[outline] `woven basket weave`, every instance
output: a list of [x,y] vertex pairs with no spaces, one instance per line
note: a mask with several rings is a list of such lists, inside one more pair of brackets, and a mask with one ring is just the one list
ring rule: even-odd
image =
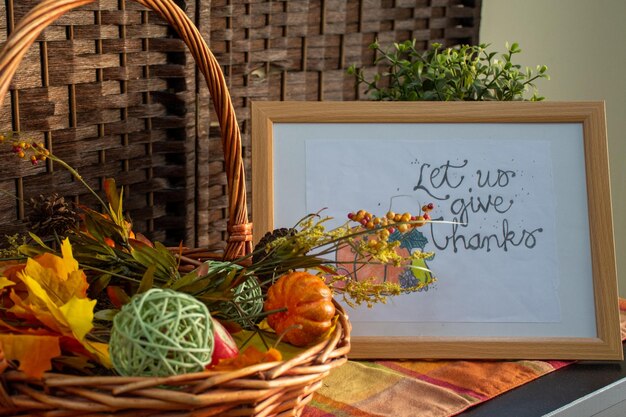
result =
[[[52,373],[46,374],[42,380],[31,380],[19,371],[9,370],[2,373],[0,391],[0,415],[78,416],[83,415],[148,416],[251,416],[298,415],[330,370],[344,363],[350,348],[350,325],[343,310],[337,305],[339,321],[331,337],[286,361],[255,365],[233,372],[206,372],[162,378],[130,377],[83,377]],[[232,259],[251,252],[251,225],[248,221],[244,169],[241,151],[241,139],[230,96],[220,67],[197,29],[181,9],[170,0],[134,0],[140,4],[153,10],[172,26],[187,45],[196,62],[198,69],[205,77],[221,129],[229,197],[229,238],[224,258]],[[44,0],[27,14],[13,30],[0,54],[0,106],[10,86],[12,78],[27,50],[37,39],[43,29],[71,9],[92,3],[96,0]],[[1,356],[0,369],[7,364]],[[194,253],[195,259],[203,257]]]
[[[191,246],[223,250],[227,239],[228,194],[220,131],[210,103],[208,88],[185,44],[156,13],[130,0],[100,0],[68,12],[45,29],[24,57],[0,109],[0,131],[17,130],[50,146],[56,155],[69,162],[99,191],[105,177],[115,177],[118,185],[124,188],[126,207],[135,231],[173,247],[182,241]],[[435,42],[450,46],[461,43],[477,44],[481,0],[174,0],[197,25],[223,69],[240,127],[245,173],[251,171],[250,104],[252,100],[354,100],[366,97],[345,70],[351,63],[363,68],[371,79],[376,68],[373,64],[374,52],[367,46],[377,38],[384,47],[414,37],[420,50]],[[0,164],[0,189],[20,198],[0,198],[0,247],[6,244],[3,237],[28,230],[29,199],[53,189],[74,202],[96,207],[99,203],[65,171],[50,163],[34,167],[27,164]],[[0,2],[0,46],[17,23],[41,0],[6,0]],[[247,174],[247,193],[250,202],[250,179]]]

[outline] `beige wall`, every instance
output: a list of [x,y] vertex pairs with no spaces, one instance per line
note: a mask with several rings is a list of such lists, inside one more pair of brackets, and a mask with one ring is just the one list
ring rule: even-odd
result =
[[549,100],[606,100],[614,224],[620,295],[626,298],[626,160],[626,11],[626,0],[483,0],[480,43],[490,43],[493,50],[503,51],[505,42],[518,42],[522,50],[517,62],[524,66],[534,67],[538,64],[548,65],[551,81],[541,80],[537,83],[539,93]]

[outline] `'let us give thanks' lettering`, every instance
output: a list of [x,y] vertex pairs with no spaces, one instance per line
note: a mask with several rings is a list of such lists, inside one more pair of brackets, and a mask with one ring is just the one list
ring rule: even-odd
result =
[[[516,202],[514,196],[522,195],[516,172],[505,167],[477,167],[466,159],[461,162],[454,163],[449,160],[442,164],[420,163],[416,161],[411,164],[419,166],[417,182],[413,188],[414,192],[425,192],[430,199],[435,199],[444,215],[437,220],[449,220],[453,222],[448,229],[439,224],[431,224],[431,232],[432,242],[438,250],[444,250],[450,247],[455,253],[461,250],[483,250],[487,252],[497,249],[508,251],[516,247],[532,249],[536,246],[538,235],[544,231],[540,226],[528,228],[524,226],[512,227],[512,217]],[[476,222],[486,222],[485,226],[494,226],[499,231],[484,233],[486,227],[477,232],[471,225]]]

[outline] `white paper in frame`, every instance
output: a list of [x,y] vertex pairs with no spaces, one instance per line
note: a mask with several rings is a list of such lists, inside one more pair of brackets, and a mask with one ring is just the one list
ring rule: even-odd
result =
[[[351,358],[618,359],[622,358],[611,209],[604,104],[600,102],[480,102],[476,103],[406,102],[254,102],[252,106],[252,188],[254,234],[256,241],[269,229],[292,226],[304,215],[327,207],[324,214],[334,217],[335,225],[343,223],[348,212],[364,209],[381,216],[389,210],[416,212],[422,204],[433,202],[437,208],[431,214],[456,224],[432,224],[421,229],[405,250],[435,251],[435,257],[426,264],[438,279],[428,290],[394,297],[386,305],[346,309],[353,325]],[[404,271],[379,270],[406,287],[424,277]]]

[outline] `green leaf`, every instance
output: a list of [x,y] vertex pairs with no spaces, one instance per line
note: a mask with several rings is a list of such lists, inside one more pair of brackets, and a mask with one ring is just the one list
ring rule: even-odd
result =
[[[349,74],[355,75],[357,87],[362,83],[367,86],[365,92],[375,100],[488,100],[492,99],[509,100],[523,100],[524,90],[523,85],[528,84],[538,78],[548,78],[545,66],[538,66],[536,74],[531,71],[523,72],[520,65],[512,62],[512,56],[521,52],[518,43],[506,44],[506,51],[499,60],[495,59],[498,53],[485,51],[488,45],[482,44],[478,46],[462,45],[458,47],[442,49],[442,45],[435,43],[426,51],[422,52],[415,51],[416,39],[392,45],[389,51],[382,50],[377,42],[371,46],[378,51],[375,61],[383,70],[373,75],[373,81],[367,80],[362,70],[355,74],[353,69],[348,69]],[[473,82],[477,78],[483,79],[482,85],[479,89]]]
[[140,284],[138,289],[135,293],[139,294],[147,291],[153,287],[154,279],[154,274],[156,270],[156,265],[150,265],[147,269],[143,276]]
[[94,318],[95,320],[106,321],[113,321],[115,315],[120,311],[116,309],[106,309],[104,310],[100,310],[94,313]]
[[21,255],[32,258],[40,255],[44,253],[50,252],[41,248],[35,247],[28,245],[22,245],[18,247],[18,251]]
[[28,232],[29,236],[39,245],[47,251],[50,252],[54,252],[54,250],[48,246],[35,234],[31,232]]

